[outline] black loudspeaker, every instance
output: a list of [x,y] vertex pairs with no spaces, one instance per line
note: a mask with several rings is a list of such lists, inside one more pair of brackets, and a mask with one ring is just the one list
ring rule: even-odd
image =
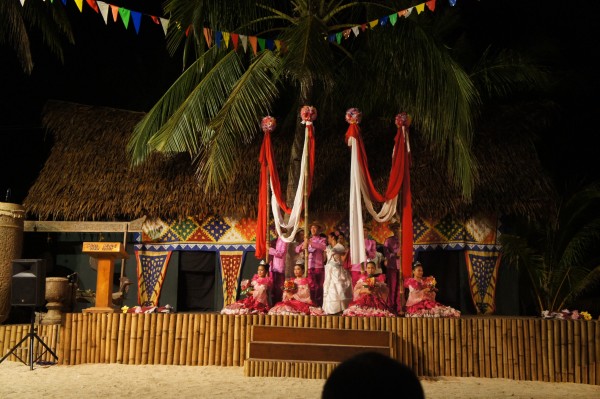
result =
[[46,271],[44,259],[17,259],[12,261],[11,296],[11,306],[43,307],[45,305]]

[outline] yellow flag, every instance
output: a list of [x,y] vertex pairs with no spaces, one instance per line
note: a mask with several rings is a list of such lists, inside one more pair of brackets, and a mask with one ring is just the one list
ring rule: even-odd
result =
[[75,0],[76,5],[80,12],[82,12],[82,6],[83,0]]
[[415,6],[415,10],[416,9],[418,14],[419,14],[424,11],[425,7],[425,3],[421,3],[421,4]]
[[378,25],[379,21],[377,18],[376,20],[370,21],[369,24],[371,28],[373,28]]

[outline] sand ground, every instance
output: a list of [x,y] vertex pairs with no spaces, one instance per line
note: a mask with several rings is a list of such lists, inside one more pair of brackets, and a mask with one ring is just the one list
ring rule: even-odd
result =
[[[118,397],[159,398],[286,398],[319,398],[325,381],[289,378],[244,377],[242,367],[198,366],[179,366],[96,364],[69,366],[56,365],[46,366],[35,365],[34,370],[20,362],[4,361],[0,366],[0,398],[5,399],[40,397],[49,398],[114,398]],[[427,399],[478,398],[586,399],[600,399],[600,386],[568,383],[549,383],[500,379],[442,377],[421,379]]]

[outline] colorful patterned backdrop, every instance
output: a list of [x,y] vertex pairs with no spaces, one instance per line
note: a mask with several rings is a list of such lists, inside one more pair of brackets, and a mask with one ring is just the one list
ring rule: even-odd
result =
[[491,251],[474,251],[466,250],[465,255],[469,278],[469,282],[472,298],[478,314],[493,314],[495,310],[495,298],[497,274],[501,256],[499,252]]
[[159,297],[171,254],[171,251],[153,252],[139,251],[135,251],[137,263],[138,287],[138,304],[142,306],[159,306]]
[[219,253],[221,265],[221,272],[223,284],[223,290],[224,306],[235,302],[236,298],[239,278],[243,261],[244,251],[221,251]]
[[[181,221],[155,219],[144,223],[140,247],[150,250],[181,249],[198,250],[217,249],[224,245],[230,245],[224,249],[247,250],[254,250],[256,220],[247,218],[238,219],[214,215],[203,219],[189,217]],[[414,217],[413,221],[414,245],[415,250],[441,249],[459,250],[463,249],[488,250],[495,250],[499,248],[497,243],[499,220],[497,216],[481,215],[462,222],[448,215],[437,220]],[[320,220],[325,226],[324,232],[338,230],[348,234],[348,223],[345,216],[333,215]],[[383,243],[392,233],[387,224],[372,223],[370,235],[379,243]],[[271,222],[271,237],[276,237],[275,229]],[[214,248],[209,244],[218,244]]]

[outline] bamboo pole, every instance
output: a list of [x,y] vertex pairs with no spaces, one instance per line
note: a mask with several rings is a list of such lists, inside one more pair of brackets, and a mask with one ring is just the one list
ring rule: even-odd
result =
[[80,315],[72,320],[71,327],[70,348],[70,358],[71,364],[78,364],[77,361],[77,337],[79,332],[77,328],[78,325],[77,320],[80,319]]
[[573,323],[574,329],[574,342],[575,364],[575,383],[581,383],[582,379],[581,372],[582,369],[581,364],[581,323],[577,321],[568,321],[569,323]]
[[119,316],[119,321],[118,332],[117,345],[116,362],[121,364],[125,364],[123,349],[124,351],[125,330],[126,318],[127,314],[121,313]]
[[190,325],[192,325],[192,330],[191,339],[192,343],[191,350],[191,360],[190,364],[194,366],[198,366],[198,359],[200,340],[200,315],[194,314],[191,321],[190,320]]
[[154,341],[154,337],[151,336],[150,332],[152,323],[155,318],[153,316],[156,314],[145,314],[143,320],[143,330],[141,350],[141,355],[140,364],[147,365],[150,351],[150,345],[151,341]]
[[176,345],[175,341],[176,335],[176,329],[178,322],[178,317],[170,317],[168,326],[167,335],[166,363],[168,365],[174,365],[174,346]]
[[177,313],[176,318],[175,329],[173,339],[174,343],[173,352],[173,360],[171,364],[176,365],[180,365],[180,351],[182,344],[182,334],[184,323],[184,319],[185,315],[181,313]]
[[586,326],[587,322],[582,320],[577,320],[576,322],[581,325],[581,341],[582,345],[581,350],[582,374],[582,383],[588,384],[588,354],[586,346],[588,345],[587,329]]
[[116,363],[118,346],[119,324],[119,318],[120,314],[116,313],[111,315],[112,322],[111,324],[110,345],[110,349],[111,347],[109,361],[111,363]]
[[143,313],[138,315],[138,319],[137,324],[135,331],[135,364],[138,365],[142,364],[142,351],[145,320],[148,315]]
[[517,329],[518,351],[518,362],[519,376],[519,380],[525,380],[525,369],[529,366],[525,358],[525,348],[524,344],[525,336],[524,331],[523,320],[518,318],[517,323]]
[[126,352],[127,356],[127,364],[133,365],[135,364],[136,348],[137,326],[139,322],[139,314],[129,314],[130,324],[128,329],[129,337],[129,342],[128,351]]
[[170,327],[175,318],[171,317],[165,317],[170,315],[164,315],[161,331],[160,359],[160,363],[157,364],[165,365],[168,364],[170,335],[169,333]]
[[76,339],[75,362],[75,364],[82,364],[82,339],[83,323],[83,319],[82,315],[81,315],[76,318],[76,332],[77,330]]
[[600,341],[594,341],[595,335],[595,326],[597,328],[597,324],[590,322],[586,323],[588,331],[587,330],[588,339],[587,348],[588,352],[589,372],[589,383],[594,385],[598,384],[598,380],[596,378],[596,371],[598,359],[595,354],[595,347],[599,345]]
[[565,344],[568,342],[567,331],[567,323],[560,323],[560,343],[561,341],[560,350],[560,380],[558,381],[564,382],[568,382],[568,371],[567,367],[568,361],[568,356],[567,352],[568,346]]
[[[60,328],[59,335],[58,346],[56,354],[58,355],[58,364],[67,364],[65,361],[65,352],[67,336],[68,332],[67,331],[68,327],[71,323],[73,315],[72,313],[66,313],[64,321]],[[6,331],[4,335],[6,340]]]

